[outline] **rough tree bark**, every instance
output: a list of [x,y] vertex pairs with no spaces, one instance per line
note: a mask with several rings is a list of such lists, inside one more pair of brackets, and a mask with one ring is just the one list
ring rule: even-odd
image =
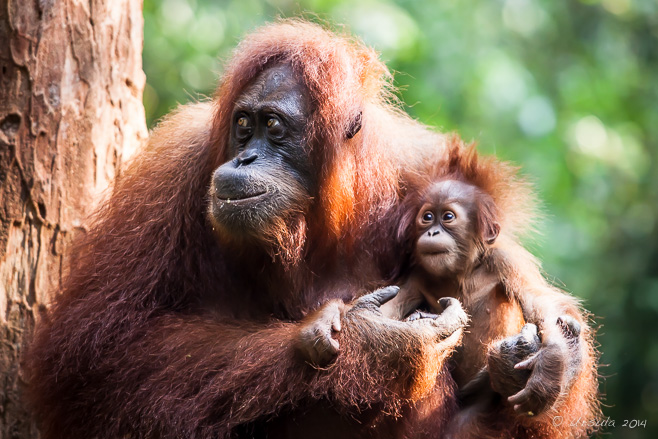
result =
[[0,438],[38,437],[38,433],[20,402],[21,383],[19,367],[23,339],[30,331],[39,307],[47,305],[62,279],[67,249],[73,235],[85,232],[85,218],[116,174],[121,164],[147,138],[142,100],[144,79],[141,62],[143,22],[141,0],[0,0],[0,392]]

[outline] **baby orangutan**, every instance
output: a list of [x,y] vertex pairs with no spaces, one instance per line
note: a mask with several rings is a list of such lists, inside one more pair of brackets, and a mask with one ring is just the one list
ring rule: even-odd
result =
[[475,186],[456,179],[443,179],[430,184],[403,219],[401,233],[406,234],[414,245],[409,273],[398,295],[381,308],[385,316],[400,319],[411,319],[442,311],[444,297],[458,298],[472,319],[461,348],[455,356],[456,368],[452,373],[464,397],[474,394],[480,406],[484,398],[476,396],[487,391],[501,395],[510,403],[517,414],[536,416],[548,410],[568,388],[578,364],[578,355],[574,355],[580,333],[580,325],[573,317],[561,314],[570,308],[533,296],[535,292],[515,288],[520,282],[510,283],[508,277],[519,276],[510,265],[515,258],[495,245],[500,231],[497,208],[492,197]]

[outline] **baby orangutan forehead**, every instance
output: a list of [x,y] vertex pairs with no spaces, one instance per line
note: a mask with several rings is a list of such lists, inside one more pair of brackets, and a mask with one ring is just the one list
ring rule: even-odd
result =
[[444,180],[432,184],[426,192],[424,197],[427,202],[448,202],[452,201],[461,202],[465,204],[469,204],[475,200],[477,196],[476,188],[472,185],[456,180]]

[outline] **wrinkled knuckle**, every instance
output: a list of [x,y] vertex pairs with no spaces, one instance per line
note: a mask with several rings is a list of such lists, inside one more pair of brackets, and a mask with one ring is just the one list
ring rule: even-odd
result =
[[361,311],[372,306],[369,301],[368,301],[364,299],[358,299],[354,304],[350,310],[352,313]]

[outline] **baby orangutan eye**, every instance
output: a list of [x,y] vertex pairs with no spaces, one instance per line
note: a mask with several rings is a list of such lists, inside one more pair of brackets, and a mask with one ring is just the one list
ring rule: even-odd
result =
[[443,213],[442,217],[442,221],[448,223],[453,221],[456,217],[456,215],[451,211],[447,211]]
[[434,218],[434,216],[432,212],[430,211],[426,211],[422,216],[422,220],[427,223],[433,222]]

